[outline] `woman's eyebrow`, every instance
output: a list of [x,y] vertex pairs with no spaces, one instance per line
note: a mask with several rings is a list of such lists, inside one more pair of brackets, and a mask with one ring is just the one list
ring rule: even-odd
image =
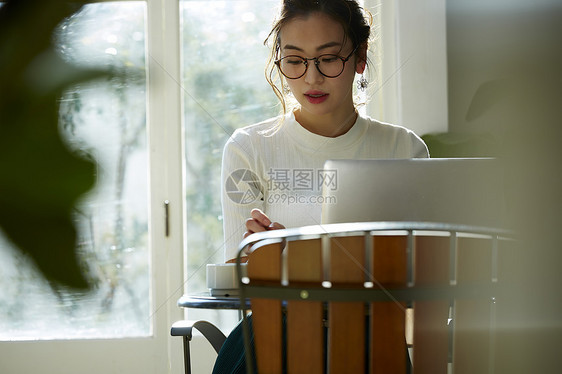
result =
[[289,44],[287,44],[281,49],[286,50],[294,50],[298,51],[303,52],[303,49],[300,48],[296,46]]
[[329,48],[337,46],[341,46],[342,44],[340,42],[336,42],[335,41],[327,43],[326,43],[318,47],[317,46],[317,51],[318,51]]
[[[319,51],[336,46],[341,46],[341,42],[337,42],[333,41],[335,42],[329,42],[321,45],[316,48],[317,51]],[[302,52],[304,52],[305,51],[301,48],[294,45],[288,44],[286,44],[283,48],[283,50],[294,50]]]

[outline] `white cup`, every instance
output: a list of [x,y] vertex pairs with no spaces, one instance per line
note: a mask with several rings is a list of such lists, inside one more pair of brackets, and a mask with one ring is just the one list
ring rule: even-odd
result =
[[[232,263],[223,263],[219,264],[206,264],[206,279],[207,287],[213,296],[234,296],[238,295],[238,283],[236,271],[236,264]],[[244,262],[241,269],[244,277],[246,274],[246,264]]]

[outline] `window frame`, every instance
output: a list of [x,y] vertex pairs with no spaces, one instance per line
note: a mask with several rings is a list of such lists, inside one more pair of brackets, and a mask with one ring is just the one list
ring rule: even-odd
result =
[[[180,372],[183,368],[183,353],[180,341],[169,335],[170,327],[172,323],[184,317],[184,311],[177,306],[177,300],[183,293],[184,274],[183,261],[184,232],[183,165],[182,134],[179,77],[179,9],[177,0],[143,0],[146,4],[147,88],[147,141],[149,176],[148,180],[150,263],[151,333],[149,337],[130,338],[11,341],[0,342],[0,366],[8,372],[21,373],[40,371],[65,373],[134,372]],[[106,2],[110,0],[89,1],[89,3]]]

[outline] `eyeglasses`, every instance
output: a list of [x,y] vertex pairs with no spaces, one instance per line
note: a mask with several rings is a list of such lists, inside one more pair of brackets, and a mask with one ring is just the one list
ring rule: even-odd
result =
[[357,46],[346,58],[333,54],[326,54],[313,58],[306,58],[294,55],[290,55],[277,60],[275,62],[283,75],[289,79],[297,79],[305,75],[308,69],[309,61],[314,61],[314,64],[320,73],[324,76],[330,78],[335,78],[342,74],[345,67],[345,64],[355,52],[357,50]]

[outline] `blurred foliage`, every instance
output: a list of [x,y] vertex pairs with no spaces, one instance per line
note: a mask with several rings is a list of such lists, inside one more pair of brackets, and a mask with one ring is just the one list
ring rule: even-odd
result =
[[422,138],[428,147],[431,158],[453,158],[476,157],[496,157],[499,152],[498,142],[495,136],[490,133],[464,133],[447,132],[443,133],[433,133],[424,135]]
[[64,0],[16,0],[5,2],[0,9],[0,162],[0,228],[19,250],[30,256],[47,279],[53,283],[76,288],[87,288],[88,284],[82,272],[75,253],[77,233],[72,221],[72,211],[78,199],[95,184],[95,163],[79,156],[69,150],[62,140],[58,124],[58,100],[67,86],[105,76],[109,73],[100,69],[82,69],[65,62],[55,51],[52,41],[53,31],[62,20],[79,10],[80,1],[75,1],[71,7]]

